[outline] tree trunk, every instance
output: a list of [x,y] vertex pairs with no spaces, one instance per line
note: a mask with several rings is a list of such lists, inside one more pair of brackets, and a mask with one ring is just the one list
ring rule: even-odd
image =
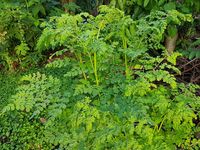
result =
[[170,55],[174,52],[176,46],[176,42],[178,38],[178,32],[176,35],[172,37],[170,36],[166,37],[165,42],[165,46],[167,50]]

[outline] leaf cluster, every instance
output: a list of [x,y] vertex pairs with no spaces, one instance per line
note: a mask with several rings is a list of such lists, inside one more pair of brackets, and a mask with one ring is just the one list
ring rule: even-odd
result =
[[[199,133],[200,127],[195,122],[199,117],[200,98],[195,95],[195,90],[200,87],[192,85],[185,85],[177,82],[173,74],[181,72],[175,66],[176,60],[178,53],[168,56],[163,48],[161,55],[151,56],[148,52],[149,49],[157,50],[162,48],[162,38],[167,25],[170,14],[161,12],[153,13],[148,16],[137,21],[134,21],[118,9],[101,6],[99,16],[94,17],[86,13],[73,16],[66,14],[59,17],[52,17],[49,22],[44,23],[45,28],[37,44],[38,51],[46,51],[50,49],[57,50],[53,56],[65,54],[67,52],[72,55],[56,60],[46,65],[45,71],[31,74],[22,77],[19,83],[16,94],[12,95],[9,104],[3,108],[0,116],[2,120],[6,120],[2,124],[0,130],[1,143],[1,148],[14,149],[95,149],[136,149],[140,150],[151,149],[175,149],[179,147],[185,149],[198,149],[200,145],[199,137],[195,136]],[[87,18],[86,23],[82,16]],[[24,148],[20,147],[25,143]],[[30,133],[26,135],[23,133]]]

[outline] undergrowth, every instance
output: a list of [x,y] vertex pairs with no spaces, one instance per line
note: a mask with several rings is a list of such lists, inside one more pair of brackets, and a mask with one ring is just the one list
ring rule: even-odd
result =
[[[177,82],[173,74],[180,74],[180,71],[175,67],[176,59],[180,54],[176,53],[169,55],[162,44],[164,34],[169,24],[172,20],[178,23],[182,21],[189,21],[190,17],[175,11],[170,11],[166,13],[160,11],[151,13],[150,15],[137,21],[133,21],[130,17],[117,9],[103,6],[100,9],[100,13],[96,18],[86,13],[73,16],[65,14],[60,17],[52,17],[49,22],[43,24],[44,30],[38,42],[37,47],[38,51],[45,51],[51,49],[59,50],[50,58],[52,59],[57,55],[62,55],[67,52],[73,54],[63,59],[58,59],[46,65],[43,70],[25,75],[18,82],[18,86],[15,93],[9,99],[10,103],[3,108],[0,115],[0,135],[1,149],[78,149],[82,150],[87,149],[124,149],[151,150],[159,149],[170,150],[178,148],[187,149],[199,149],[200,145],[200,141],[198,135],[200,131],[199,124],[195,123],[199,118],[200,98],[194,94],[199,86],[190,84],[186,85]],[[87,17],[87,22],[83,22],[83,16]],[[154,56],[150,55],[149,50],[154,51]],[[156,55],[158,51],[161,55]]]

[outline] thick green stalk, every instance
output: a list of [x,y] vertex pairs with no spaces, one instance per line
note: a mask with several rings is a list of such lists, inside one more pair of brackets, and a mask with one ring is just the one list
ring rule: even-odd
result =
[[94,72],[96,81],[96,85],[99,86],[99,81],[97,71],[97,60],[96,51],[94,54]]
[[161,128],[162,127],[165,120],[165,115],[158,129],[158,132],[160,132]]
[[[93,63],[94,65],[93,70],[94,68],[94,72],[96,83],[96,85],[99,86],[99,81],[97,69],[97,52],[94,52]],[[99,28],[96,39],[100,38],[99,37],[100,32],[101,28]]]
[[95,80],[96,80],[96,84],[98,87],[99,83],[97,71],[97,58],[96,53],[95,51],[93,58],[93,60],[91,55],[92,54],[88,53],[90,60],[91,65],[94,72]]
[[92,58],[91,53],[88,52],[88,54],[92,68],[94,71],[94,67]]
[[85,73],[83,69],[83,62],[81,54],[78,55],[79,59],[80,66],[84,79],[87,80],[86,74]]
[[85,80],[87,80],[87,78],[83,68],[83,62],[81,54],[77,54],[75,53],[76,58],[79,60],[79,65],[81,69],[81,71]]

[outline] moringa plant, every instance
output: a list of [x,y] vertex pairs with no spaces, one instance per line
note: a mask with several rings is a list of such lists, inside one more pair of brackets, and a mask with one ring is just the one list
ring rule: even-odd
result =
[[[112,149],[116,150],[127,149],[136,149],[140,150],[153,149],[163,149],[168,150],[180,148],[185,149],[199,149],[199,143],[198,135],[200,130],[198,124],[199,113],[200,99],[195,95],[195,91],[198,86],[177,83],[173,74],[181,72],[175,66],[178,53],[174,53],[171,55],[166,54],[166,50],[162,44],[164,34],[168,24],[168,20],[180,21],[177,12],[155,12],[139,20],[135,21],[118,9],[105,6],[101,6],[99,15],[95,17],[85,13],[74,15],[64,14],[59,17],[51,17],[49,21],[42,24],[45,29],[38,41],[37,50],[41,52],[50,51],[56,51],[51,57],[67,54],[65,58],[56,60],[46,65],[45,69],[39,72],[23,76],[20,81],[15,93],[9,99],[10,103],[1,110],[0,117],[0,129],[1,149],[84,149]],[[162,55],[152,55],[150,50],[158,51],[161,50]],[[86,23],[83,16],[88,19]]]
[[[58,47],[64,48],[56,53],[57,54],[62,53],[66,51],[69,51],[74,54],[76,58],[79,62],[79,66],[81,69],[82,74],[85,80],[87,80],[89,74],[93,72],[94,77],[89,76],[90,79],[95,78],[95,82],[97,86],[98,86],[102,79],[99,77],[99,73],[107,68],[107,63],[116,63],[119,61],[118,57],[122,57],[126,76],[130,76],[129,72],[133,61],[138,57],[143,55],[146,51],[151,50],[155,51],[162,50],[162,54],[167,52],[162,44],[165,33],[167,28],[172,22],[175,24],[181,24],[181,21],[190,21],[191,17],[190,15],[184,15],[174,10],[167,13],[162,12],[158,11],[157,12],[153,12],[149,15],[137,21],[132,20],[129,16],[125,16],[124,13],[114,8],[109,8],[105,6],[100,6],[100,13],[96,18],[86,13],[82,13],[74,16],[68,15],[70,14],[65,14],[60,17],[52,17],[49,22],[43,23],[44,29],[43,33],[38,42],[37,47],[38,51],[45,51],[49,49],[55,49]],[[87,22],[84,21],[84,18],[87,18]],[[118,55],[114,55],[115,52]]]

